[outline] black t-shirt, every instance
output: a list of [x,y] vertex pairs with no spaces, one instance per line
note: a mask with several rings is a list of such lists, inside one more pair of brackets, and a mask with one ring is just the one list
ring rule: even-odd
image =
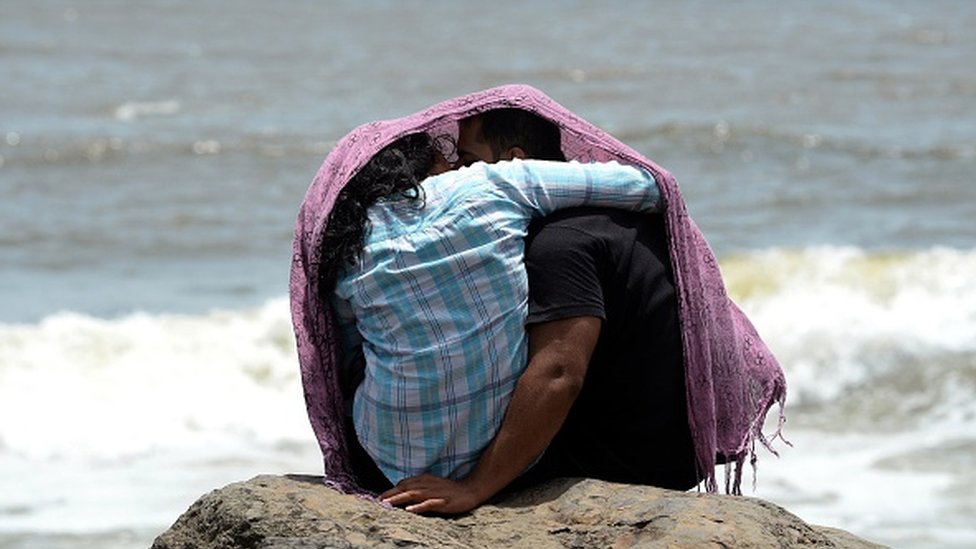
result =
[[613,209],[577,208],[560,212],[533,224],[527,241],[526,264],[529,277],[529,324],[580,316],[596,316],[604,321],[592,362],[615,370],[622,363],[645,358],[649,364],[676,366],[682,370],[676,296],[662,216],[641,214]]
[[[667,343],[677,332],[676,296],[662,217],[612,209],[594,208],[575,208],[558,212],[532,224],[526,244],[526,264],[529,277],[529,324],[580,316],[597,316],[605,321],[604,335],[622,343]],[[641,329],[634,323],[656,327],[651,331]],[[636,342],[632,336],[633,332],[640,332]]]
[[[622,461],[606,474],[593,474],[599,478],[615,477],[616,471],[648,462],[653,470],[646,479],[644,471],[621,471],[619,481],[676,486],[695,478],[693,453],[687,418],[683,360],[675,288],[662,216],[599,208],[577,208],[558,212],[532,224],[527,241],[526,260],[529,283],[529,324],[581,316],[595,316],[604,320],[582,390],[558,439],[578,439],[569,445],[598,443]],[[597,455],[594,467],[599,469],[607,459]],[[677,476],[685,480],[671,482]]]

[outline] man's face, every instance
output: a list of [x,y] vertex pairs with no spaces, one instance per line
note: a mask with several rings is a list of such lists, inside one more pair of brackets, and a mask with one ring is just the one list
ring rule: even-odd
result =
[[459,121],[459,131],[457,143],[457,150],[458,158],[455,164],[455,168],[467,166],[479,161],[493,163],[499,160],[494,154],[489,144],[481,138],[481,127],[482,121],[480,116]]

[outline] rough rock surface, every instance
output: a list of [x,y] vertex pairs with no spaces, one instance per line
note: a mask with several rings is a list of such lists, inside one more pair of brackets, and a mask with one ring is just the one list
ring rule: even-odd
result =
[[590,480],[564,479],[518,493],[457,518],[424,517],[389,508],[356,496],[343,495],[323,485],[320,477],[290,475],[286,476],[260,476],[213,491],[197,500],[170,529],[156,539],[152,549],[271,548],[438,547],[572,548],[683,547],[881,547],[840,530],[809,525],[782,508],[759,499],[674,491]]

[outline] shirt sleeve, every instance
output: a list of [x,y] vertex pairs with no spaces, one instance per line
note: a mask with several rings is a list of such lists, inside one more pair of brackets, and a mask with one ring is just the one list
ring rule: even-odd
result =
[[598,206],[645,212],[660,212],[662,208],[659,188],[652,174],[636,167],[622,165],[616,162],[596,163],[563,162],[530,160],[513,160],[484,166],[486,178],[501,192],[507,195],[509,199],[529,209],[533,216],[547,215],[561,209],[579,206]]
[[525,258],[529,287],[528,311],[527,324],[546,322],[581,316],[593,316],[606,320],[605,306],[598,262],[602,261],[600,242],[583,231],[569,227],[550,225],[543,220],[529,235]]

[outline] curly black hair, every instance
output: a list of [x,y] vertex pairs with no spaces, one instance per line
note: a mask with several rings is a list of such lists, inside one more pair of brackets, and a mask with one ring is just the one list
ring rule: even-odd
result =
[[345,266],[355,264],[360,257],[370,226],[367,209],[381,199],[388,197],[404,198],[423,206],[423,196],[420,184],[428,175],[435,161],[435,150],[433,141],[427,133],[417,133],[403,137],[380,150],[354,175],[340,192],[327,221],[322,247],[322,253],[319,274],[321,292],[326,295],[333,290],[340,270]]

